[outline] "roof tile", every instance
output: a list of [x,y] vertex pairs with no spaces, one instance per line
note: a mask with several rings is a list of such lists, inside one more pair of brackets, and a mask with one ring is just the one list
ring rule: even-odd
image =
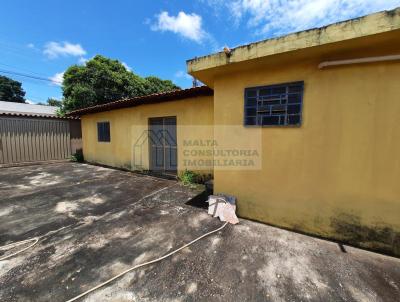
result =
[[205,96],[213,96],[213,90],[206,86],[201,86],[199,87],[192,88],[152,94],[148,95],[124,99],[108,103],[94,106],[72,111],[67,114],[67,116],[79,116],[87,114],[113,110],[117,109],[133,107],[141,105],[157,103],[165,102],[169,101],[180,100],[192,97]]

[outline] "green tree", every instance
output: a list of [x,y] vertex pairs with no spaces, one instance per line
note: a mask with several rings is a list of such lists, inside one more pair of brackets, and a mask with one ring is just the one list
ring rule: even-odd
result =
[[145,78],[145,79],[147,83],[146,90],[146,94],[165,92],[179,89],[181,88],[177,86],[170,80],[163,80],[157,77],[153,76],[150,76]]
[[54,99],[56,98],[48,98],[47,103],[47,105],[57,107],[62,107],[62,101],[60,100]]
[[92,59],[87,61],[85,65],[74,65],[68,68],[64,74],[62,89],[63,91],[63,102],[62,111],[67,112],[78,109],[105,103],[129,97],[141,96],[151,93],[161,92],[180,89],[169,80],[162,80],[156,77],[143,78],[127,70],[118,60],[114,60],[98,55]]
[[21,103],[25,103],[25,92],[22,88],[22,84],[19,82],[7,77],[3,76],[0,75],[0,101],[13,102]]

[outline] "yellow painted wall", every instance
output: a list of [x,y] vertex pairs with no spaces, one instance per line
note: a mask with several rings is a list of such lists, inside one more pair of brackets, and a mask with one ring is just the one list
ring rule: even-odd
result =
[[[161,103],[145,105],[134,107],[86,115],[82,117],[82,127],[83,149],[85,160],[97,163],[134,170],[149,170],[148,142],[147,138],[148,122],[149,118],[158,117],[176,116],[177,124],[178,166],[178,173],[186,168],[183,161],[185,157],[182,152],[187,148],[183,147],[183,142],[185,141],[213,139],[213,96],[207,97],[199,97]],[[110,121],[110,126],[111,142],[97,142],[97,122]],[[212,173],[212,166],[201,170],[200,173],[205,174]],[[212,159],[213,156],[203,155],[202,160]]]
[[[321,59],[310,59],[291,64],[273,64],[239,72],[221,73],[214,79],[214,109],[215,131],[225,131],[218,134],[220,145],[234,137],[229,127],[218,127],[218,125],[243,125],[244,88],[304,80],[303,126],[296,128],[271,127],[262,129],[262,169],[252,171],[215,169],[214,174],[215,191],[228,193],[238,197],[238,211],[240,216],[304,232],[347,241],[357,245],[400,255],[400,61],[335,67],[319,70],[317,67]],[[259,129],[245,128],[249,134]],[[362,56],[353,52],[352,57]]]

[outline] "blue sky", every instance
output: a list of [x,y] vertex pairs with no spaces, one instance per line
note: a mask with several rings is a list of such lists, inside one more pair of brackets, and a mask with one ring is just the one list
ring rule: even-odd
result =
[[101,1],[89,0],[83,1],[71,0],[67,1],[47,0],[11,0],[2,2],[0,13],[0,75],[7,71],[27,74],[54,80],[54,82],[43,81],[7,74],[11,77],[22,82],[28,100],[32,102],[45,102],[48,97],[62,98],[62,93],[59,83],[62,79],[62,72],[72,64],[80,64],[97,54],[120,60],[129,68],[142,76],[154,75],[166,79],[170,79],[182,87],[191,87],[191,79],[186,74],[185,60],[221,50],[225,45],[232,47],[264,39],[352,18],[378,11],[400,6],[400,0],[225,0],[197,0],[185,1],[163,0],[131,1],[127,0]]

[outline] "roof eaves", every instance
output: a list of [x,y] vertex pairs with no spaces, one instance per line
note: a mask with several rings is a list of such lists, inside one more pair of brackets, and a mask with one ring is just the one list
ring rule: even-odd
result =
[[57,119],[74,120],[79,119],[79,117],[69,116],[65,116],[63,117],[59,116],[42,114],[24,113],[6,112],[0,112],[0,116],[11,117],[25,117],[38,118]]
[[230,64],[288,52],[327,44],[337,42],[353,39],[400,29],[400,7],[389,11],[384,11],[344,21],[331,24],[318,28],[314,28],[302,31],[260,41],[236,47],[230,50],[230,54],[228,58],[224,51],[190,59],[186,61],[188,73],[193,74],[197,72]]
[[67,114],[67,116],[79,116],[87,114],[108,111],[118,109],[133,107],[141,105],[151,104],[170,101],[186,99],[187,98],[202,96],[213,96],[213,90],[205,85],[200,87],[190,88],[181,90],[177,90],[166,92],[131,98],[128,98],[104,104],[94,106],[72,111]]

